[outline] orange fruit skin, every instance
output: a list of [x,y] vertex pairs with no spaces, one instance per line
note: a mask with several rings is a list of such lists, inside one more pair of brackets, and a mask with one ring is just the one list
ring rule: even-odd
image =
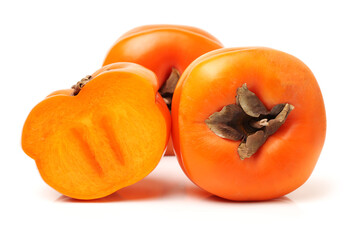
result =
[[[185,71],[177,85],[172,104],[172,135],[174,148],[180,164],[185,173],[195,184],[214,195],[231,200],[240,201],[255,201],[273,199],[284,195],[294,190],[303,184],[310,176],[316,164],[324,143],[326,131],[326,116],[323,98],[317,82],[311,70],[300,60],[288,54],[273,49],[256,47],[232,48],[215,50],[202,56],[194,61]],[[268,109],[279,103],[290,103],[295,107],[279,130],[267,140],[255,154],[247,159],[241,160],[237,152],[240,141],[233,141],[222,138],[214,134],[205,124],[205,120],[215,112],[220,111],[224,106],[235,103],[236,90],[245,83],[255,93]]]

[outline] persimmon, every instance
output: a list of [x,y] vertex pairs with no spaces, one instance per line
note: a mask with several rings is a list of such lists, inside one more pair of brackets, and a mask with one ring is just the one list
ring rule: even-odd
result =
[[273,199],[285,195],[302,185],[309,177],[315,166],[324,143],[326,130],[326,117],[323,99],[319,86],[311,70],[302,62],[289,54],[268,48],[252,47],[254,48],[233,48],[216,50],[206,54],[195,60],[184,72],[175,89],[172,106],[172,134],[175,151],[181,166],[186,174],[196,185],[213,194],[223,198],[238,201],[252,201]]
[[22,140],[22,147],[26,154],[35,160],[38,169],[44,181],[49,185],[64,195],[78,199],[93,199],[103,197],[140,180],[150,173],[156,167],[164,152],[168,141],[171,124],[169,110],[158,92],[156,76],[153,72],[139,65],[132,63],[116,63],[104,67],[93,74],[83,79],[73,86],[73,90],[62,90],[54,92],[36,106],[30,113],[23,127]]
[[[197,28],[188,26],[168,25],[148,25],[135,28],[121,36],[111,48],[106,57],[103,65],[110,64],[116,62],[132,62],[137,63],[151,70],[156,74],[158,82],[157,86],[161,95],[171,110],[171,103],[174,89],[180,76],[189,64],[198,57],[205,53],[222,47],[222,45],[217,39],[207,32]],[[172,142],[170,141],[165,155],[174,155],[173,152]]]

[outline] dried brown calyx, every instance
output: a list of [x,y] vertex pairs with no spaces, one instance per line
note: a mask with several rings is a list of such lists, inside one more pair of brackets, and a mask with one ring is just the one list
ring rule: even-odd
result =
[[72,94],[74,96],[76,96],[86,84],[90,81],[92,77],[91,75],[87,75],[87,76],[83,78],[70,88],[72,88],[74,90]]
[[168,78],[159,90],[160,95],[162,96],[169,109],[170,110],[171,110],[171,106],[173,94],[176,87],[178,81],[180,77],[180,73],[179,72],[176,68],[172,68],[171,72]]
[[275,105],[269,112],[256,95],[248,89],[246,83],[243,86],[237,89],[236,104],[231,104],[223,107],[221,111],[213,114],[205,121],[210,130],[220,137],[231,140],[237,141],[241,140],[242,141],[237,150],[239,155],[242,160],[251,157],[264,144],[268,137],[275,133],[286,120],[290,112],[294,109],[293,105],[286,103]]

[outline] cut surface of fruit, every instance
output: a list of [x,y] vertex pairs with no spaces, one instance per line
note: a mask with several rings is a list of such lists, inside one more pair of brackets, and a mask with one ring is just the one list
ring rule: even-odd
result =
[[156,80],[153,73],[139,65],[122,63],[111,66],[113,69],[99,73],[88,82],[84,86],[76,96],[72,96],[72,91],[67,90],[65,95],[61,92],[52,95],[41,102],[31,111],[24,125],[22,137],[22,146],[24,150],[31,158],[35,159],[39,171],[45,182],[63,194],[78,199],[93,199],[108,195],[123,187],[133,184],[148,175],[156,166],[161,158],[167,143],[170,127],[170,120],[168,116],[168,109],[153,85]]

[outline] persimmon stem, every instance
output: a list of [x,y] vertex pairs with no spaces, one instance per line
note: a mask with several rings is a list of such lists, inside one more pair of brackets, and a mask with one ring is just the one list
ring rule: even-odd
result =
[[242,141],[237,149],[240,159],[250,158],[266,141],[273,134],[284,124],[290,112],[294,109],[293,105],[286,103],[282,104],[278,104],[268,111],[264,105],[254,93],[248,90],[247,86],[245,83],[243,86],[237,89],[236,104],[230,104],[222,108],[220,112],[213,113],[205,122],[211,131],[213,131],[217,136],[234,141]]
[[74,89],[73,93],[71,94],[74,96],[76,96],[86,84],[90,81],[92,77],[91,75],[87,75],[87,76],[83,78],[70,88]]
[[162,96],[164,100],[170,111],[171,111],[171,107],[173,95],[175,89],[178,81],[180,77],[180,73],[179,72],[176,68],[172,68],[171,72],[168,78],[164,83],[159,90],[160,95]]
[[265,119],[262,119],[258,121],[256,121],[250,122],[250,125],[255,128],[259,129],[263,127],[268,126],[268,119],[264,118]]

